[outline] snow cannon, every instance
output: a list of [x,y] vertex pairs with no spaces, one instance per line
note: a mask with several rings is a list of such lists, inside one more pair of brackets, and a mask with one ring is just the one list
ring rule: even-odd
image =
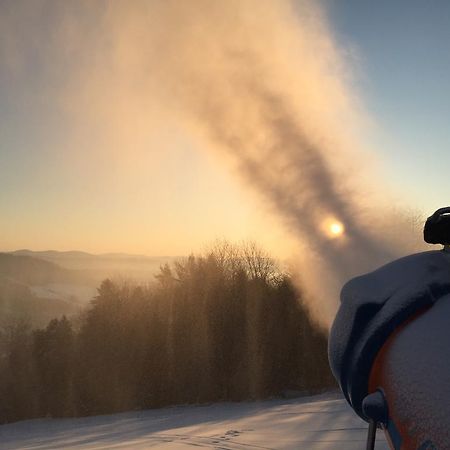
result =
[[450,214],[450,207],[440,209],[427,219],[424,230],[424,239],[429,243],[445,245],[443,249],[410,255],[394,261],[368,274],[354,278],[345,284],[341,292],[341,304],[330,332],[329,343],[329,358],[331,369],[346,399],[355,412],[369,424],[366,450],[374,449],[377,427],[383,430],[392,450],[450,450]]

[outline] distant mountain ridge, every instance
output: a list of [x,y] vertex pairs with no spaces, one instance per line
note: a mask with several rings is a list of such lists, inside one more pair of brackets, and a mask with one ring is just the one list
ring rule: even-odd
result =
[[117,253],[109,253],[96,255],[81,251],[34,251],[25,249],[0,253],[0,321],[10,318],[25,317],[35,324],[42,325],[51,318],[64,314],[69,315],[77,311],[96,295],[97,289],[102,281],[107,278],[120,278],[143,283],[153,282],[160,266],[175,261],[176,257],[151,257],[147,256]]
[[51,282],[68,281],[75,281],[76,276],[68,270],[52,262],[26,255],[6,253],[0,253],[0,276],[9,278],[15,281],[29,285],[38,284],[46,284]]
[[[24,319],[35,325],[42,326],[52,318],[63,314],[70,315],[77,313],[83,301],[87,301],[95,295],[95,288],[86,286],[86,281],[83,274],[62,267],[52,262],[26,255],[20,255],[8,253],[0,253],[0,325],[12,320]],[[82,292],[84,297],[69,294]]]
[[109,253],[93,254],[88,252],[73,250],[75,251],[59,251],[55,250],[35,251],[27,249],[22,249],[9,252],[4,252],[10,254],[22,256],[28,256],[46,258],[115,258],[148,259],[174,258],[169,256],[149,256],[141,254],[115,253],[113,252]]
[[93,279],[97,282],[104,278],[119,275],[127,276],[141,280],[150,274],[155,274],[161,264],[172,261],[179,257],[161,256],[150,256],[120,253],[115,253],[93,254],[82,251],[58,251],[54,250],[40,251],[35,251],[27,249],[22,249],[6,253],[15,256],[26,256],[54,263],[66,269],[81,271],[89,278]]
[[53,250],[39,251],[35,251],[27,249],[21,249],[13,251],[7,253],[15,255],[24,256],[45,256],[49,257],[68,256],[74,257],[79,256],[87,257],[94,256],[89,253],[81,251],[59,251]]

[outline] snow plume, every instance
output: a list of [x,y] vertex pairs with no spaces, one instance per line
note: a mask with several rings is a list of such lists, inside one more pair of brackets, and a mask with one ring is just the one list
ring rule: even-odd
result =
[[138,141],[137,130],[155,129],[162,115],[175,120],[208,151],[213,152],[234,170],[241,182],[259,195],[260,199],[280,220],[299,243],[302,262],[295,270],[312,303],[311,309],[322,324],[329,324],[337,308],[339,287],[351,276],[369,270],[403,252],[402,246],[390,236],[378,217],[379,201],[369,196],[370,188],[365,183],[374,176],[366,168],[375,164],[369,152],[362,150],[360,132],[368,123],[351,89],[351,79],[347,70],[349,55],[344,56],[338,51],[324,13],[316,1],[260,0],[116,0],[112,2],[71,2],[60,24],[66,54],[75,56],[72,85],[66,94],[67,105],[78,105],[84,120],[93,119],[92,128],[99,128],[104,118],[104,136],[117,135],[117,130],[128,134],[118,139]]
[[[357,164],[358,157],[362,162],[357,130],[365,125],[363,115],[348,86],[349,80],[343,59],[336,48],[326,21],[316,2],[294,2],[263,0],[232,0],[227,2],[204,0],[185,2],[165,0],[151,4],[143,18],[136,18],[143,26],[135,33],[139,40],[134,46],[147,48],[159,67],[151,69],[153,80],[160,96],[187,122],[190,131],[201,134],[206,148],[226,156],[244,183],[259,194],[262,199],[304,246],[299,278],[312,302],[311,308],[316,318],[327,325],[334,315],[340,285],[350,277],[376,267],[399,253],[398,242],[394,245],[383,226],[372,217],[378,212],[360,206],[368,200],[368,188],[362,186],[362,177],[372,176]],[[122,29],[125,43],[131,31]],[[332,229],[343,231],[334,235]]]

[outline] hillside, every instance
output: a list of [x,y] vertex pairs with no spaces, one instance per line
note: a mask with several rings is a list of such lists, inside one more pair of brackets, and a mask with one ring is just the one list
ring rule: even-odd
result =
[[[289,400],[273,400],[258,402],[222,403],[204,406],[184,406],[76,419],[44,419],[27,421],[1,426],[2,448],[6,450],[16,450],[26,448],[31,450],[57,449],[92,450],[121,449],[134,450],[151,448],[172,450],[199,447],[209,449],[234,450],[254,449],[313,450],[334,450],[338,449],[357,450],[364,448],[367,434],[367,424],[357,417],[338,393],[332,393],[319,396]],[[383,434],[380,430],[377,434],[376,450],[389,449]]]
[[[13,319],[25,319],[33,325],[43,325],[55,316],[76,314],[80,308],[80,303],[86,299],[73,295],[68,295],[64,290],[64,286],[75,286],[79,289],[86,289],[86,279],[76,272],[61,267],[53,263],[28,256],[24,256],[0,253],[0,313],[2,322],[6,323]],[[89,288],[89,298],[95,293],[94,288]],[[59,286],[59,291],[54,289]]]
[[14,320],[25,320],[34,326],[43,326],[51,319],[58,316],[65,315],[69,316],[78,312],[80,308],[78,302],[66,300],[63,296],[56,295],[52,297],[44,291],[39,295],[34,292],[34,288],[14,281],[0,274],[0,324],[7,324]]
[[28,285],[44,285],[49,283],[68,282],[74,282],[81,281],[81,277],[76,273],[68,270],[56,264],[43,259],[39,259],[34,257],[16,254],[0,253],[0,274],[3,278],[7,278],[17,283],[22,283]]
[[50,319],[63,315],[71,315],[76,313],[96,295],[98,286],[105,278],[123,278],[132,279],[142,282],[151,282],[159,269],[160,265],[173,259],[169,257],[148,257],[136,255],[118,254],[95,255],[84,252],[71,252],[18,250],[10,253],[0,253],[0,317],[3,322],[7,322],[11,319],[25,319],[35,326],[44,326]]
[[152,257],[141,255],[135,255],[119,253],[109,253],[96,255],[85,252],[77,251],[69,251],[63,252],[51,250],[45,251],[17,250],[9,254],[16,256],[25,256],[35,258],[55,264],[60,267],[81,273],[82,278],[90,280],[90,284],[98,285],[105,278],[118,276],[131,278],[140,281],[148,281],[152,279],[154,274],[159,270],[160,265],[173,261],[177,257],[163,256],[156,256]]

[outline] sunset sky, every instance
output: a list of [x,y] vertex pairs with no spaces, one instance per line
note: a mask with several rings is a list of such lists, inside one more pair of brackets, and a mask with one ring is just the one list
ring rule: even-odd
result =
[[[265,202],[235,176],[230,164],[213,152],[206,151],[202,136],[187,132],[183,120],[167,106],[136,86],[147,86],[142,70],[134,77],[135,64],[147,55],[138,45],[127,49],[127,64],[109,68],[106,56],[95,49],[107,47],[109,36],[95,22],[109,3],[98,0],[79,2],[37,1],[10,1],[0,2],[0,207],[0,251],[22,248],[136,253],[151,255],[179,255],[194,251],[216,238],[254,239],[279,256],[289,256],[293,239],[280,219],[266,208]],[[450,3],[446,1],[331,0],[322,2],[328,21],[327,27],[348,73],[347,85],[365,112],[367,125],[359,138],[362,146],[371,150],[379,161],[382,174],[371,184],[388,186],[397,202],[426,214],[449,203],[450,131],[448,124],[450,113]],[[158,69],[156,59],[151,59],[146,69],[150,75]],[[94,79],[84,67],[96,67]],[[89,30],[89,38],[84,39],[83,30]],[[137,36],[135,42],[144,42],[146,38]]]

